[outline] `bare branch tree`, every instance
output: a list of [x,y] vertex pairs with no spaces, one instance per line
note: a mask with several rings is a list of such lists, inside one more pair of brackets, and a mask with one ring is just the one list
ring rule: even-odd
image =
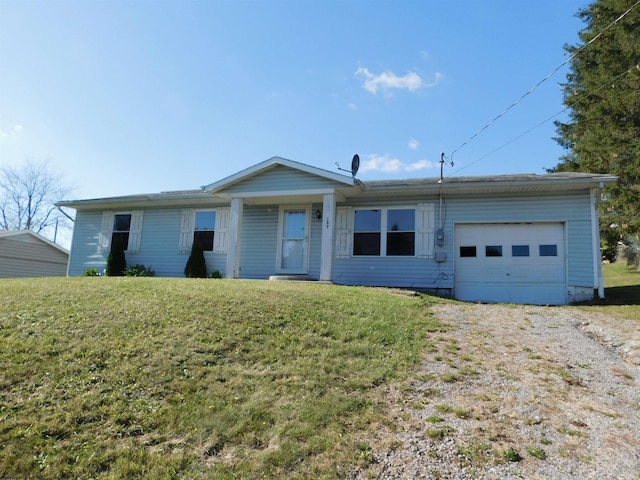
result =
[[61,175],[56,173],[51,170],[47,161],[36,161],[29,158],[21,168],[7,167],[0,168],[0,230],[10,230],[29,229],[39,233],[56,226],[59,221],[66,226],[69,222],[55,207],[55,202],[67,197],[72,189],[64,183]]

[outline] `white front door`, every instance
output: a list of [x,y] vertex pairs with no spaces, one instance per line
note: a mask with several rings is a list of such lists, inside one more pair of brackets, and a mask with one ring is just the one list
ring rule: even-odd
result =
[[304,274],[308,274],[309,240],[309,226],[310,216],[308,207],[290,208],[281,208],[277,262],[277,273]]

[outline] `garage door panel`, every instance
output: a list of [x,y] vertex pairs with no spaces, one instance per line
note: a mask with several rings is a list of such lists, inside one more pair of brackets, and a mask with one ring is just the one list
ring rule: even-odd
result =
[[460,224],[455,226],[455,297],[462,300],[517,303],[562,304],[566,303],[566,273],[564,227],[563,223],[521,224]]

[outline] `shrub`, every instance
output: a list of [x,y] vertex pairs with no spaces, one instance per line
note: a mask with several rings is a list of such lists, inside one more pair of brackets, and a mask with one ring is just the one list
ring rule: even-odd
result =
[[211,273],[210,278],[217,279],[221,279],[222,277],[222,276],[219,270],[216,270]]
[[151,277],[155,276],[155,271],[151,270],[151,266],[147,267],[142,264],[136,264],[136,265],[128,267],[126,271],[126,276],[137,277]]
[[99,276],[99,272],[98,272],[96,267],[91,267],[93,268],[85,269],[83,272],[83,276]]
[[191,253],[186,264],[184,272],[186,277],[191,278],[207,278],[206,267],[206,263],[203,250],[201,246],[195,241],[192,247]]
[[106,272],[106,276],[124,276],[126,272],[127,268],[125,254],[124,250],[120,248],[112,248],[112,249],[107,259]]

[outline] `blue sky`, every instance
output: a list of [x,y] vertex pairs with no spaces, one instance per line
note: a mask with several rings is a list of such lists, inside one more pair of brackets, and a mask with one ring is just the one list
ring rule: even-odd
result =
[[[20,166],[28,157],[45,160],[75,188],[72,198],[89,198],[196,188],[216,181],[275,155],[334,171],[336,162],[348,168],[355,152],[361,157],[360,180],[438,177],[440,151],[448,155],[567,59],[563,44],[576,44],[582,24],[574,15],[589,2],[572,0],[346,1],[313,0],[225,1],[0,1],[0,165]],[[513,140],[563,109],[560,85],[568,72],[566,65],[494,124],[454,154],[454,167],[445,166],[445,176],[541,173],[564,153],[554,140],[554,124],[550,120],[519,139]]]

